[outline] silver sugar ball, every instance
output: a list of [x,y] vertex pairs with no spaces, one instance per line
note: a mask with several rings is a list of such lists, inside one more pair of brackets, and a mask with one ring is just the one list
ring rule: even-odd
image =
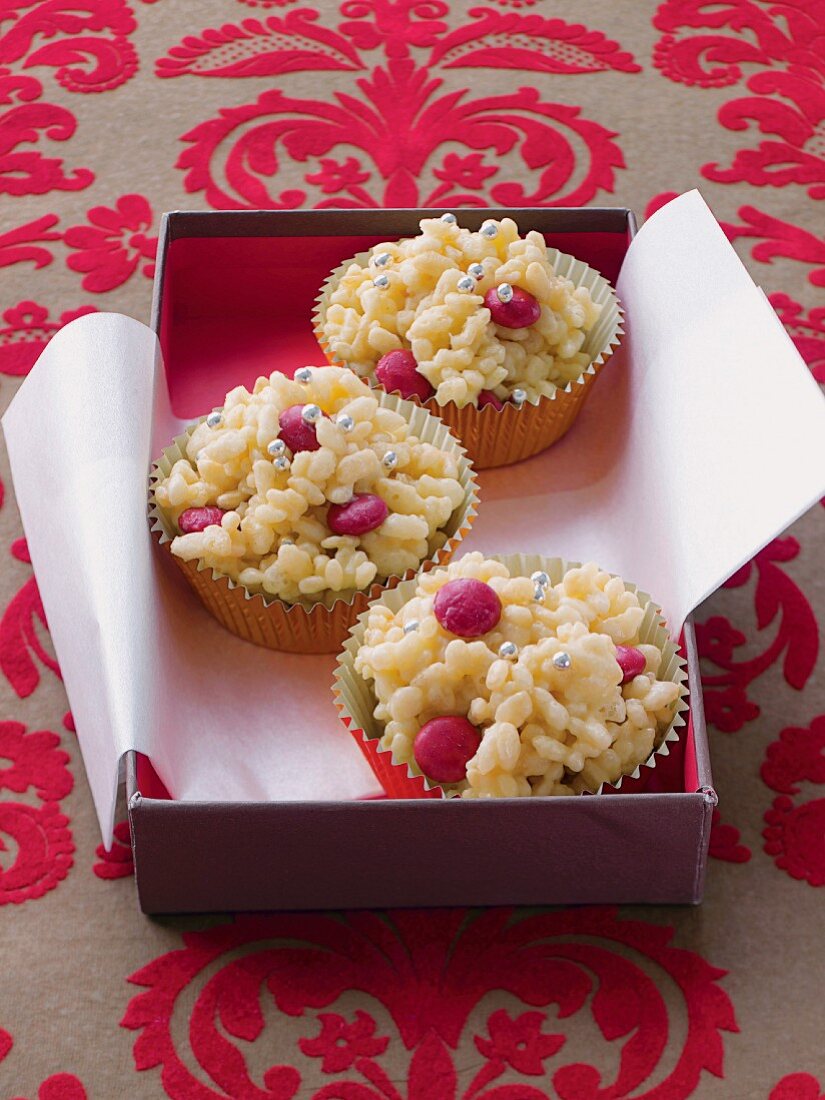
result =
[[391,262],[392,258],[391,254],[387,252],[384,252],[372,258],[376,267],[385,267]]
[[511,285],[507,283],[502,283],[495,289],[500,302],[506,304],[513,300],[513,289]]
[[382,464],[386,469],[391,470],[395,468],[398,464],[398,457],[396,452],[390,450],[385,453],[382,460]]
[[511,396],[514,404],[520,407],[527,401],[527,395],[525,390],[518,388],[513,391]]
[[444,213],[440,218],[440,220],[443,224],[452,225],[456,224],[457,218],[453,213]]
[[485,221],[480,229],[481,235],[489,239],[493,239],[498,235],[499,229],[495,222],[491,221]]
[[304,367],[295,371],[294,376],[294,380],[300,383],[309,383],[312,378],[312,371],[310,367]]
[[386,289],[390,284],[389,276],[385,274],[381,274],[373,280],[373,286],[379,289]]
[[534,590],[534,594],[533,598],[535,602],[543,602],[546,595],[546,588],[539,584],[535,586]]
[[565,671],[570,669],[572,665],[572,661],[568,652],[558,652],[552,659],[552,663],[555,668],[561,671]]
[[274,468],[280,471],[287,471],[290,467],[290,463],[288,458],[284,456],[280,456],[275,459],[273,463]]
[[509,659],[515,659],[518,655],[518,647],[512,641],[505,641],[500,646],[498,650],[498,654],[500,658]]
[[282,539],[280,544],[281,546],[292,545],[296,545],[293,539],[287,537]]
[[468,268],[468,274],[476,280],[481,280],[484,276],[484,269],[482,264],[478,263],[473,263]]
[[420,626],[419,620],[409,620],[403,627],[403,633],[406,635],[414,632],[418,630]]
[[346,414],[343,413],[336,417],[335,423],[340,430],[346,434],[352,431],[354,427],[354,422],[353,418]]
[[275,457],[284,455],[286,450],[286,445],[282,439],[276,438],[267,445],[267,451],[270,456]]
[[546,572],[539,570],[532,573],[530,578],[535,585],[543,587],[549,585],[550,579]]
[[207,416],[206,421],[207,426],[211,428],[217,427],[223,421],[223,413],[220,411],[214,411]]
[[475,279],[471,276],[467,275],[460,279],[457,284],[457,289],[462,292],[468,292],[474,290],[475,286]]
[[309,425],[314,425],[319,422],[323,415],[322,411],[318,405],[314,404],[308,404],[303,407],[301,415],[304,422]]

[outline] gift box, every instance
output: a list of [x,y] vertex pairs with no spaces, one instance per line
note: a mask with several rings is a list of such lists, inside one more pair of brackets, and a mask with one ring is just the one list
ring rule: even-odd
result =
[[105,841],[111,840],[119,777],[125,776],[139,899],[144,912],[446,905],[699,902],[702,894],[714,802],[691,610],[825,491],[825,413],[819,392],[764,296],[747,275],[700,197],[693,192],[664,207],[637,235],[629,210],[462,210],[461,224],[477,229],[485,218],[508,215],[614,280],[626,315],[627,335],[595,385],[578,422],[554,448],[519,465],[482,473],[480,514],[463,548],[590,559],[652,593],[685,649],[690,696],[688,721],[668,755],[598,796],[475,801],[386,798],[349,734],[337,720],[331,692],[334,658],[269,652],[237,639],[211,619],[152,541],[147,520],[147,479],[151,461],[184,426],[221,402],[227,389],[267,373],[323,362],[310,323],[315,296],[328,271],[352,254],[415,231],[421,211],[357,211],[172,213],[162,225],[151,329],[116,314],[89,315],[64,328],[47,347],[3,419],[17,497]]

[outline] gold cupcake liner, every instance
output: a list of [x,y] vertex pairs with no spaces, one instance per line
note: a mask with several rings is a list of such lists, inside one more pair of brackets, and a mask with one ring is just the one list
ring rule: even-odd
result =
[[171,541],[178,533],[155,499],[155,487],[170,471],[175,462],[184,457],[188,439],[203,418],[174,440],[154,465],[150,479],[149,513],[152,532],[159,536],[159,544],[180,569],[189,584],[207,610],[228,630],[253,644],[280,651],[305,654],[323,654],[337,651],[357,618],[372,601],[405,580],[414,579],[418,572],[448,563],[462,539],[466,536],[477,513],[478,489],[473,467],[463,448],[441,421],[422,407],[387,394],[376,394],[380,407],[389,408],[402,414],[410,425],[412,435],[458,457],[460,483],[465,491],[464,503],[453,514],[443,529],[448,536],[446,543],[416,569],[373,584],[366,590],[349,590],[342,593],[327,593],[324,600],[289,603],[261,593],[253,593],[227,576],[196,561],[184,561],[171,553]]
[[[367,615],[365,610],[358,617],[338,658],[333,684],[333,697],[340,718],[355,740],[390,798],[443,798],[457,796],[413,771],[409,764],[393,764],[391,750],[380,747],[379,741],[383,730],[373,713],[376,704],[371,685],[355,672],[354,661],[365,632]],[[670,756],[670,745],[679,740],[679,729],[685,725],[684,713],[688,708],[686,663],[669,634],[660,609],[648,595],[626,581],[627,590],[636,592],[646,611],[640,629],[640,644],[655,644],[663,654],[658,678],[679,684],[679,694],[671,722],[659,736],[653,753],[630,773],[621,776],[611,784],[604,784],[592,794],[601,794],[605,789],[620,790],[625,779],[641,779],[644,770],[654,770],[659,757]],[[578,567],[580,563],[534,555],[513,554],[491,556],[506,565],[512,576],[528,576],[539,570],[546,571],[552,584],[558,583],[568,569]],[[417,582],[414,577],[378,598],[395,614],[413,595]]]
[[[480,470],[513,464],[543,451],[563,437],[574,423],[597,377],[618,345],[623,334],[623,312],[614,288],[599,272],[572,256],[550,248],[547,254],[557,274],[568,279],[577,287],[587,287],[594,301],[603,308],[595,327],[588,333],[582,349],[590,356],[591,362],[578,377],[549,396],[518,406],[507,402],[501,411],[489,405],[481,408],[471,405],[460,408],[452,402],[440,407],[433,397],[422,404],[445,422],[461,441],[476,469]],[[323,324],[331,293],[340,278],[353,262],[367,267],[372,251],[365,251],[355,255],[336,267],[326,279],[316,300],[313,318],[315,335],[328,361],[333,365],[348,366],[332,355],[323,332]],[[381,393],[385,391],[371,379],[365,380]]]

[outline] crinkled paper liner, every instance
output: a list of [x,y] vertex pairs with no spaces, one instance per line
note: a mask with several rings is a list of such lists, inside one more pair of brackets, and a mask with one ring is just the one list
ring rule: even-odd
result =
[[[435,798],[456,797],[455,792],[448,791],[413,772],[408,764],[393,764],[391,751],[380,747],[378,742],[384,730],[373,714],[376,702],[371,685],[355,672],[354,661],[364,635],[367,613],[360,614],[339,656],[333,684],[333,697],[340,716],[390,798]],[[679,684],[679,695],[671,723],[659,736],[656,747],[650,757],[626,776],[620,776],[610,787],[619,791],[625,778],[638,779],[644,769],[655,769],[658,757],[670,755],[669,745],[678,740],[679,730],[685,723],[684,712],[688,709],[686,663],[679,653],[677,644],[671,639],[660,611],[647,594],[625,581],[628,590],[637,592],[640,601],[646,608],[640,631],[640,644],[655,644],[664,653],[658,677]],[[537,555],[493,555],[507,566],[512,576],[529,575],[538,570],[547,572],[553,585],[558,583],[566,571],[581,564]],[[416,578],[401,584],[381,597],[382,602],[395,613],[414,595]],[[593,793],[601,793],[607,783]]]
[[208,611],[228,630],[253,644],[290,653],[319,654],[336,652],[359,615],[373,599],[405,580],[414,579],[417,573],[449,562],[459,544],[468,532],[477,512],[478,490],[473,467],[464,450],[441,421],[422,407],[387,394],[377,394],[380,406],[400,412],[410,422],[411,434],[459,457],[459,482],[465,490],[465,501],[453,514],[444,529],[448,536],[448,541],[416,570],[375,583],[368,590],[328,593],[325,601],[287,603],[274,597],[251,592],[244,586],[200,562],[184,561],[171,553],[171,541],[178,533],[155,499],[154,490],[157,483],[168,475],[174,462],[185,457],[186,443],[198,424],[194,424],[168,447],[153,467],[150,483],[150,520],[152,532],[159,535],[159,543],[181,570],[189,584]]
[[[548,248],[548,257],[557,274],[570,280],[576,286],[588,287],[594,302],[603,306],[599,320],[588,334],[582,349],[592,358],[582,374],[549,397],[542,397],[519,407],[508,402],[501,411],[490,405],[481,408],[471,405],[460,408],[452,402],[440,407],[433,397],[423,405],[444,420],[461,441],[478,470],[513,464],[541,452],[563,437],[574,423],[597,377],[618,345],[623,334],[623,312],[614,289],[601,274],[573,256]],[[323,331],[323,324],[330,296],[339,279],[353,262],[367,267],[373,250],[355,255],[334,269],[324,282],[316,302],[313,318],[315,335],[329,362],[347,367],[331,353]],[[382,388],[371,379],[365,379],[377,389]]]

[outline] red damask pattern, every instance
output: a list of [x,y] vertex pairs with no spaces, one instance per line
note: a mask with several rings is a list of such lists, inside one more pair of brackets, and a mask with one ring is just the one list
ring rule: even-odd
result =
[[72,867],[74,847],[68,819],[61,811],[59,803],[72,789],[73,779],[68,769],[68,755],[59,748],[59,735],[43,730],[27,732],[26,727],[19,722],[0,722],[0,761],[9,761],[8,766],[0,767],[0,793],[7,791],[27,796],[29,801],[23,802],[0,799],[0,905],[23,902],[38,897],[55,888]]
[[[681,1100],[691,1095],[704,1071],[722,1076],[724,1032],[738,1031],[731,1003],[717,982],[724,974],[694,953],[670,946],[673,928],[618,918],[615,910],[601,907],[520,917],[506,910],[352,913],[344,919],[312,914],[238,917],[233,923],[183,935],[184,947],[158,958],[128,980],[149,990],[134,997],[121,1024],[140,1033],[133,1050],[138,1071],[161,1067],[162,1085],[171,1100],[204,1100],[227,1096],[292,1100],[320,1072],[339,1078],[310,1093],[317,1100],[540,1100],[548,1093],[528,1083],[511,1084],[513,1074],[549,1080],[560,1100],[589,1097]],[[263,1090],[253,1082],[246,1057],[275,1011],[303,1023],[291,1064],[271,1066],[263,1075]],[[607,1082],[593,1065],[564,1062],[566,1038],[579,1013],[586,1013],[617,1063],[613,1079]],[[679,990],[683,1046],[656,1085],[650,1083],[667,1048],[671,1024],[659,981]],[[493,1011],[479,1030],[469,1022],[471,1013],[495,990],[506,991],[532,1010],[524,1012]],[[377,1016],[358,1009],[352,1018],[327,1009],[349,990],[359,990],[381,1007]],[[405,1083],[390,1079],[380,1059],[389,1048],[410,1053]],[[183,1002],[190,1006],[189,1050],[178,1052],[170,1025]],[[457,1067],[470,1064],[471,1049],[484,1059],[468,1086],[459,1085]]]
[[135,873],[131,843],[131,834],[128,821],[122,821],[115,824],[113,844],[111,849],[107,851],[103,844],[97,845],[95,853],[99,861],[93,865],[93,872],[99,878],[105,880],[112,880],[131,876]]
[[[638,72],[634,58],[600,33],[560,20],[483,8],[471,8],[466,24],[451,30],[443,20],[450,10],[442,0],[348,0],[340,5],[342,20],[335,28],[320,23],[318,10],[301,9],[210,29],[186,38],[156,63],[159,77],[279,77],[279,88],[263,92],[254,103],[230,108],[182,135],[190,147],[178,159],[188,192],[202,192],[214,208],[261,208],[471,205],[579,205],[614,187],[615,170],[625,166],[613,132],[581,116],[580,108],[546,101],[535,87],[518,86],[509,94],[477,97],[467,88],[445,92],[443,74],[450,70],[496,68],[528,73]],[[289,74],[306,71],[364,75],[338,81],[348,87],[324,100],[290,95]],[[300,188],[278,190],[279,167],[284,159],[308,166]]]
[[119,287],[129,279],[143,260],[142,274],[149,278],[154,276],[154,260],[157,248],[157,237],[146,235],[153,222],[152,207],[143,195],[129,194],[118,198],[113,209],[102,205],[88,210],[89,225],[68,227],[64,235],[64,242],[73,252],[66,261],[70,270],[85,273],[82,283],[83,289],[95,293],[106,292]]
[[74,319],[95,311],[94,307],[87,306],[65,311],[55,320],[49,317],[49,309],[33,301],[25,300],[4,312],[1,317],[5,323],[0,329],[0,374],[15,376],[25,376],[36,361],[55,332]]
[[784,293],[774,293],[769,296],[769,300],[787,329],[798,350],[810,368],[817,381],[825,384],[825,307],[814,308],[805,313],[803,306]]
[[[748,696],[748,687],[780,658],[785,681],[799,691],[807,682],[815,666],[819,650],[819,630],[812,608],[805,595],[780,566],[798,556],[801,547],[795,538],[786,537],[774,540],[726,582],[725,588],[739,588],[748,585],[756,574],[753,598],[760,650],[754,655],[743,653],[748,639],[723,616],[714,615],[704,622],[695,624],[700,656],[706,664],[702,680],[707,721],[725,732],[736,732],[759,715],[760,709]],[[776,630],[766,639],[763,633],[774,626]],[[715,665],[715,672],[707,671],[707,663]]]
[[87,167],[65,169],[61,159],[29,147],[70,140],[77,128],[77,118],[67,107],[43,101],[43,83],[28,73],[29,69],[53,69],[57,81],[66,91],[78,93],[101,92],[120,86],[137,71],[137,55],[129,39],[136,26],[132,13],[124,0],[4,0],[0,14],[0,110],[0,141],[0,191],[13,195],[39,195],[54,191],[85,190],[94,180],[94,173]]
[[[49,1077],[43,1081],[38,1090],[37,1100],[88,1100],[87,1094],[81,1083],[74,1075],[66,1073],[58,1073]],[[4,1060],[13,1047],[13,1040],[9,1033],[0,1028],[0,1063]],[[22,1097],[16,1097],[12,1100],[26,1100]],[[0,1070],[0,1083],[2,1083],[2,1076]]]
[[[771,137],[752,148],[738,150],[729,168],[713,162],[703,165],[702,175],[716,182],[780,187],[792,184],[806,186],[811,199],[825,198],[825,55],[820,47],[825,30],[825,7],[805,0],[766,3],[762,0],[737,0],[724,4],[701,0],[668,0],[660,6],[653,24],[664,33],[654,48],[654,64],[670,79],[690,86],[721,87],[743,84],[751,94],[728,102],[719,109],[718,121],[727,129],[739,133],[753,129]],[[745,80],[743,66],[752,71]]]
[[770,1094],[769,1100],[825,1100],[825,1093],[821,1092],[818,1080],[809,1073],[800,1072],[791,1074],[782,1078],[774,1087]]
[[[67,173],[60,158],[44,156],[40,151],[20,148],[42,142],[65,142],[74,135],[77,125],[75,116],[65,108],[55,104],[39,102],[43,89],[39,81],[31,77],[12,74],[9,70],[0,68],[0,107],[8,107],[0,115],[0,193],[12,195],[39,195],[55,190],[81,190],[93,183],[94,175],[88,168],[74,168]],[[4,40],[0,38],[0,59]]]
[[765,815],[766,828],[763,833],[766,854],[774,856],[776,864],[793,878],[806,881],[812,886],[825,886],[825,798],[796,802],[789,796],[799,794],[801,781],[825,785],[825,715],[820,715],[811,722],[810,728],[790,727],[783,729],[778,739],[769,745],[761,771],[763,781],[775,791],[781,792]]
[[726,862],[737,863],[748,862],[752,856],[751,850],[746,846],[739,843],[740,831],[732,825],[722,822],[720,813],[718,809],[714,809],[712,819],[709,852],[710,857]]
[[19,263],[32,263],[35,268],[41,268],[50,264],[54,258],[50,249],[42,247],[42,243],[60,240],[61,234],[53,231],[53,227],[59,222],[58,215],[46,214],[36,220],[0,234],[0,268]]
[[[40,681],[39,664],[49,669],[59,677],[60,671],[56,658],[46,648],[47,621],[36,580],[32,575],[23,585],[7,606],[0,620],[0,669],[16,693],[21,698],[26,698],[35,690]],[[10,549],[12,556],[25,563],[31,563],[25,539],[15,540]]]

